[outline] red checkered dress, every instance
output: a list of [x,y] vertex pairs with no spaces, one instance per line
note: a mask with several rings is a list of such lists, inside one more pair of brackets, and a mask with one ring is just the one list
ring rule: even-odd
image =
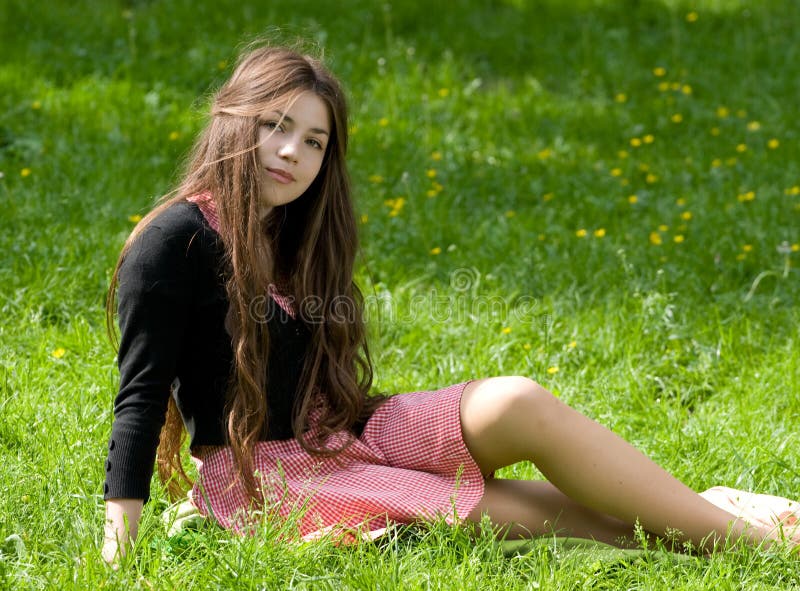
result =
[[[466,382],[437,390],[394,395],[376,411],[367,423],[361,436],[344,451],[332,458],[319,458],[308,453],[294,440],[260,442],[256,445],[254,457],[267,513],[284,519],[294,514],[300,535],[307,539],[331,530],[357,530],[368,537],[374,537],[391,523],[408,523],[442,516],[451,523],[468,515],[483,496],[484,480],[479,468],[467,450],[461,434],[459,404]],[[223,448],[205,458],[200,465],[199,476],[190,496],[201,513],[211,516],[225,527],[246,534],[251,517],[244,512],[249,503],[241,485],[228,488],[234,480],[234,462],[230,448]],[[345,435],[332,437],[328,444],[339,447]]]
[[[484,494],[484,478],[463,441],[460,423],[460,401],[466,382],[436,390],[415,392],[393,396],[380,406],[366,424],[361,436],[342,452],[331,458],[322,458],[308,454],[295,439],[257,443],[254,452],[254,460],[264,502],[259,509],[281,519],[295,519],[300,535],[307,539],[329,532],[358,532],[365,537],[377,536],[391,523],[409,523],[441,516],[451,523],[468,515]],[[189,496],[201,513],[240,533],[247,533],[256,515],[246,512],[251,505],[241,484],[231,485],[236,479],[233,456],[230,448],[222,448],[197,461],[199,476]],[[201,194],[188,199],[197,204],[212,227],[218,230],[218,220],[211,194]],[[294,315],[291,305],[270,285],[270,296],[290,314]],[[326,443],[333,448],[339,448],[347,435],[338,433]]]

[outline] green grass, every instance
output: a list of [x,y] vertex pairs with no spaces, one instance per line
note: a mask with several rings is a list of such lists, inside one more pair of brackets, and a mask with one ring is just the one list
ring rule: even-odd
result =
[[[3,1],[0,34],[0,439],[0,588],[211,588],[800,589],[797,559],[742,549],[706,560],[640,559],[627,566],[542,544],[525,556],[506,557],[489,541],[443,525],[356,548],[281,543],[272,523],[254,540],[211,530],[169,539],[158,519],[166,498],[155,480],[136,554],[120,572],[109,572],[100,558],[103,467],[117,377],[113,350],[105,339],[102,298],[133,214],[141,214],[175,182],[213,88],[225,78],[240,43],[258,34],[300,35],[323,44],[329,63],[349,89],[352,131],[351,168],[363,223],[363,254],[357,275],[368,296],[378,389],[390,392],[434,388],[477,376],[527,374],[631,441],[695,489],[721,484],[800,497],[797,420],[800,415],[800,281],[800,126],[795,114],[800,88],[800,7],[793,1],[697,0],[426,2],[215,1],[46,2]],[[505,476],[535,477],[533,467],[517,464]]]

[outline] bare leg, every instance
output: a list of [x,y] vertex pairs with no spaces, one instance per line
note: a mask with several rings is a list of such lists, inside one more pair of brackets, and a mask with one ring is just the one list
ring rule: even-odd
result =
[[[751,543],[777,539],[778,535],[757,527],[752,527],[705,500],[618,436],[564,404],[536,383],[522,377],[500,377],[473,382],[465,389],[461,403],[462,433],[470,452],[484,473],[524,460],[532,460],[550,482],[579,505],[629,524],[639,521],[644,529],[659,535],[690,541],[697,547],[706,549],[724,540],[729,531],[732,540],[744,538]],[[501,526],[510,521],[523,522],[503,513],[488,495],[483,509],[489,514],[503,515]],[[601,540],[606,536],[603,529],[588,534]]]
[[562,537],[590,538],[614,545],[624,546],[624,540],[633,541],[634,528],[631,524],[584,507],[568,497],[549,482],[499,479],[488,479],[486,484],[484,497],[468,517],[469,521],[479,522],[484,514],[488,515],[493,525],[499,525],[501,529],[497,533],[510,539],[552,534]]

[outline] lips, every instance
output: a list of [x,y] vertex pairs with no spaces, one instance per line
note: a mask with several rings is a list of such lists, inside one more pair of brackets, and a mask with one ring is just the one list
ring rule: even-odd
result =
[[287,171],[277,168],[273,168],[267,167],[266,170],[269,176],[273,179],[279,183],[284,184],[288,184],[294,181],[295,179],[293,175]]

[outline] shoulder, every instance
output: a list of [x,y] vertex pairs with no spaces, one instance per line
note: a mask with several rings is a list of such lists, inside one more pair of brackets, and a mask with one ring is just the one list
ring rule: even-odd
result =
[[129,253],[140,251],[155,253],[182,247],[185,249],[194,244],[198,247],[216,242],[217,234],[208,224],[198,207],[194,203],[184,202],[178,202],[166,208],[151,220],[147,224],[133,239],[129,248]]
[[163,238],[192,236],[198,232],[204,232],[210,229],[197,205],[184,201],[169,206],[152,219],[139,235],[158,234]]
[[166,278],[171,275],[176,278],[183,272],[188,272],[197,262],[208,260],[207,254],[216,248],[218,235],[208,225],[198,207],[194,204],[187,202],[178,202],[168,207],[151,220],[132,240],[124,256],[120,271],[121,278],[134,276]]

